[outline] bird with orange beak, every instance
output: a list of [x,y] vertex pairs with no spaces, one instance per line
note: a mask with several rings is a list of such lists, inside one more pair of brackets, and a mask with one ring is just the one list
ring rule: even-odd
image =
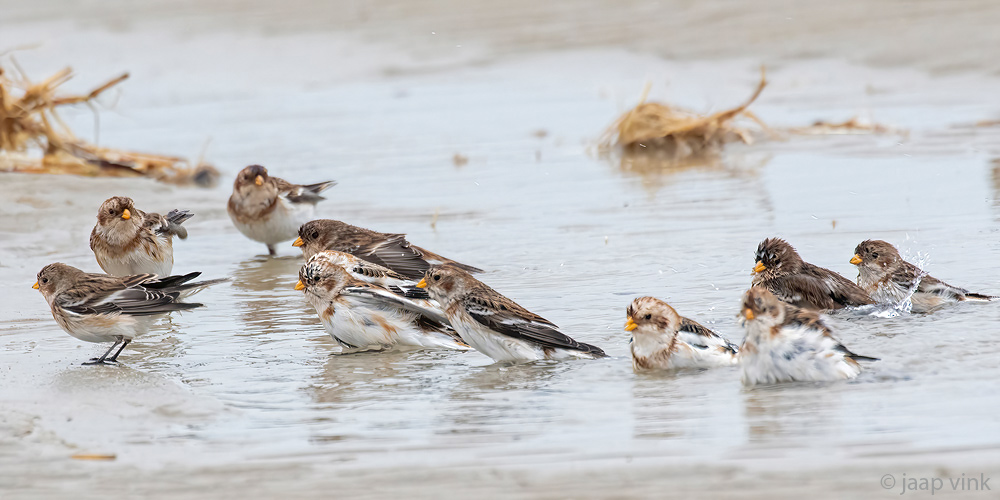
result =
[[755,265],[752,271],[752,286],[764,287],[781,300],[799,307],[817,310],[840,309],[849,306],[859,306],[873,303],[867,292],[846,278],[833,271],[805,262],[787,241],[777,238],[767,238],[760,243],[755,255]]
[[818,311],[804,309],[783,302],[765,288],[754,286],[745,293],[742,300],[739,317],[746,331],[745,339],[739,349],[738,361],[741,368],[743,384],[748,386],[789,382],[814,382],[856,378],[861,371],[858,361],[877,361],[877,359],[854,354],[834,338],[831,329]]
[[706,368],[736,364],[737,347],[711,330],[694,321],[680,315],[667,303],[653,297],[641,297],[635,299],[628,307],[625,328],[632,336],[630,347],[634,370],[673,370],[687,368]]
[[298,238],[293,242],[293,246],[300,248],[307,260],[320,251],[329,250],[349,253],[370,262],[390,269],[415,280],[420,280],[431,265],[447,263],[455,265],[473,273],[483,271],[477,268],[456,262],[412,244],[407,240],[405,234],[393,233],[383,233],[345,223],[337,220],[321,219],[309,221],[298,229]]
[[443,264],[429,267],[423,278],[416,286],[427,290],[428,294],[442,306],[451,324],[465,342],[480,352],[499,362],[525,362],[542,360],[591,359],[605,357],[604,351],[596,346],[578,341],[559,331],[553,323],[529,311],[475,278],[467,271],[453,264]]
[[90,235],[90,246],[100,267],[109,274],[116,276],[126,276],[140,274],[154,274],[169,277],[174,263],[172,241],[174,236],[184,240],[187,236],[187,231],[181,224],[193,216],[188,210],[172,210],[165,216],[155,213],[147,213],[135,208],[133,200],[127,197],[116,196],[106,200],[97,212],[97,222]]
[[311,219],[317,203],[325,199],[320,193],[336,184],[335,180],[306,185],[293,184],[276,177],[269,176],[267,169],[259,165],[252,165],[245,168],[237,175],[227,209],[228,213],[237,229],[248,238],[266,244],[271,257],[276,255],[276,244],[296,238],[300,226]]
[[[47,302],[54,318],[61,328],[75,338],[88,342],[114,344],[102,355],[83,364],[103,364],[116,361],[123,349],[136,337],[145,333],[159,317],[169,313],[201,307],[203,304],[182,302],[182,298],[226,279],[190,282],[201,274],[196,272],[180,276],[168,276],[160,277],[150,274],[119,277],[85,272],[63,263],[54,263],[46,266],[39,272],[33,288],[39,290]],[[120,348],[113,356],[109,356],[116,346]]]
[[303,292],[308,303],[314,307],[326,331],[349,352],[365,350],[384,350],[395,345],[466,350],[470,349],[451,327],[445,314],[416,284],[386,268],[363,261],[352,255],[334,251],[323,251],[313,255],[299,270],[299,280],[293,288]]
[[854,256],[850,259],[850,263],[858,267],[858,284],[876,301],[881,304],[902,305],[909,299],[911,312],[928,312],[950,302],[967,301],[991,301],[998,297],[971,292],[963,288],[950,285],[930,275],[915,265],[904,260],[896,248],[886,241],[878,240],[866,240],[857,245]]

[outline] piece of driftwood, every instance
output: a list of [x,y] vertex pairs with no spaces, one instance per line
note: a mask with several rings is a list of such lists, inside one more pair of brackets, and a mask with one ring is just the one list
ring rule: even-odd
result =
[[93,101],[104,92],[127,79],[129,75],[125,73],[97,87],[86,95],[58,95],[56,89],[72,77],[72,69],[66,68],[38,83],[31,82],[13,61],[19,77],[12,77],[10,69],[0,67],[0,171],[98,176],[140,176],[180,185],[213,186],[218,182],[219,173],[213,166],[199,162],[194,163],[179,157],[135,152],[95,145],[78,138],[59,116],[58,107],[84,104],[95,110]]

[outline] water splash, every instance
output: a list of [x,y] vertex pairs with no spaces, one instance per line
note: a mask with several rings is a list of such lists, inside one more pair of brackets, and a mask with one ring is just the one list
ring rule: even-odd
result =
[[918,289],[923,278],[929,274],[925,269],[930,260],[929,254],[918,252],[912,257],[908,254],[902,257],[905,261],[913,263],[921,271],[914,280],[912,284],[907,290],[903,298],[895,303],[888,303],[867,305],[854,308],[854,310],[863,315],[880,318],[891,318],[912,312],[912,296]]

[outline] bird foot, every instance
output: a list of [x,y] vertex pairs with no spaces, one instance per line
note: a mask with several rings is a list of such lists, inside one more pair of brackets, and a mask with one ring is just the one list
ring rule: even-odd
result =
[[96,358],[92,358],[86,362],[82,363],[82,365],[103,365],[118,364],[117,360],[105,359]]
[[340,356],[373,352],[371,353],[387,351],[390,348],[386,346],[369,346],[365,347],[355,348],[354,347],[348,348],[344,348],[338,352],[333,352],[329,355],[334,356]]

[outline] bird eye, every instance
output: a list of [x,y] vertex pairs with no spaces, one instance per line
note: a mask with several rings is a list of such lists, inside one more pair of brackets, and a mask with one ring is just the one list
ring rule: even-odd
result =
[[873,258],[877,259],[879,256],[880,255],[876,252],[873,252],[872,255]]
[[318,239],[319,235],[318,231],[314,231],[311,235],[311,238],[314,239]]
[[46,278],[42,278],[42,283],[48,283],[48,279]]
[[651,314],[647,314],[643,317],[647,320],[650,320],[651,318]]
[[112,209],[108,209],[108,214],[113,215],[114,215],[114,210]]
[[434,282],[435,281],[440,281],[441,277],[441,275],[439,274],[435,275],[433,277]]

